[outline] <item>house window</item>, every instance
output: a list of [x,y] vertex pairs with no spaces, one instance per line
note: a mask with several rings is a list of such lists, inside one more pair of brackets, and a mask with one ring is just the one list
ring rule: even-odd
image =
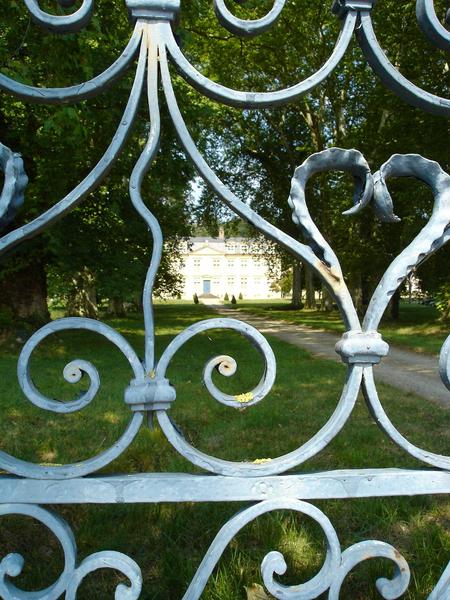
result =
[[213,268],[216,269],[220,268],[220,259],[216,258],[217,259],[213,259]]
[[227,281],[228,286],[234,286],[235,281],[234,277],[229,277]]
[[193,261],[194,268],[199,268],[200,266],[200,260],[199,258],[195,258]]
[[248,246],[244,244],[243,244],[241,248],[242,255],[243,254],[248,254]]
[[228,268],[233,269],[235,265],[235,261],[233,260],[228,260]]
[[248,260],[241,260],[241,268],[246,269],[248,268]]
[[240,281],[241,281],[241,286],[244,287],[242,288],[247,287],[248,279],[246,277],[242,277]]

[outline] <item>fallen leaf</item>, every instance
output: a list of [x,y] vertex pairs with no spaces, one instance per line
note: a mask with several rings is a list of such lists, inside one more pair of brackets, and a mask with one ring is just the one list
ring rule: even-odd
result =
[[247,596],[247,600],[271,600],[272,597],[267,594],[262,586],[255,583],[250,586],[245,588]]

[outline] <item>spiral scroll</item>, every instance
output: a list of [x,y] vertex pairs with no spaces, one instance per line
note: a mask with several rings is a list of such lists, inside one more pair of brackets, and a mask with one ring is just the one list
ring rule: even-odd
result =
[[329,590],[328,600],[338,600],[341,587],[346,576],[356,565],[370,558],[387,558],[395,563],[396,571],[392,580],[382,578],[377,581],[377,588],[384,599],[393,600],[400,597],[407,590],[410,580],[410,572],[407,562],[397,550],[388,544],[374,540],[358,543],[342,552],[336,532],[326,515],[313,505],[293,498],[286,498],[281,500],[267,500],[244,510],[233,517],[219,532],[207,552],[185,595],[182,600],[198,600],[206,585],[214,569],[233,537],[248,524],[263,514],[280,510],[291,510],[311,518],[320,526],[325,536],[326,544],[326,554],[324,562],[318,573],[309,581],[300,585],[286,586],[281,584],[274,579],[274,575],[283,575],[287,568],[285,560],[281,553],[273,551],[266,555],[260,567],[265,586],[272,596],[280,600],[312,600]]
[[[180,347],[197,334],[214,329],[225,329],[237,331],[250,341],[262,356],[265,364],[264,374],[256,387],[252,390],[242,395],[248,398],[244,406],[252,406],[265,398],[272,388],[275,380],[276,372],[276,361],[272,349],[264,337],[254,327],[234,319],[209,319],[189,327],[176,337],[165,350],[156,368],[156,379],[164,378],[169,364],[174,355]],[[225,394],[216,387],[212,380],[212,373],[215,368],[224,376],[232,376],[236,370],[236,363],[233,358],[221,356],[215,358],[208,362],[204,370],[204,382],[207,389],[215,399],[223,404],[236,408],[243,408],[243,402],[238,397]]]
[[[49,323],[33,334],[23,348],[18,361],[18,377],[20,386],[25,395],[34,405],[49,411],[59,413],[70,413],[80,410],[89,404],[95,396],[100,386],[99,376],[95,366],[86,361],[80,360],[70,361],[64,370],[64,378],[70,383],[76,383],[86,374],[90,379],[89,389],[77,400],[65,403],[45,397],[35,386],[30,375],[30,360],[34,351],[43,340],[53,333],[68,330],[83,330],[98,333],[113,343],[126,357],[132,369],[135,378],[140,380],[145,377],[145,371],[133,349],[125,339],[112,328],[104,324],[94,320],[82,318],[66,318]],[[8,472],[21,476],[39,479],[62,479],[78,477],[91,473],[107,465],[124,451],[134,439],[143,421],[143,413],[135,412],[127,428],[122,436],[112,447],[93,458],[74,464],[63,466],[47,466],[35,465],[15,458],[4,452],[0,452],[0,468]]]
[[29,592],[21,590],[12,584],[10,580],[20,575],[24,566],[24,558],[18,554],[9,554],[0,561],[0,597],[5,600],[57,600],[65,593],[65,600],[75,600],[78,588],[83,580],[89,573],[102,568],[107,568],[119,571],[130,580],[130,587],[120,583],[117,587],[115,595],[116,600],[138,600],[142,586],[142,575],[139,566],[131,559],[122,553],[105,551],[91,555],[76,568],[77,554],[77,548],[73,534],[67,523],[57,515],[36,505],[14,504],[0,505],[0,516],[13,515],[32,517],[47,527],[59,541],[64,553],[64,569],[57,581],[47,588],[39,591]]
[[[298,465],[320,452],[343,427],[352,411],[358,394],[362,376],[362,370],[360,366],[353,365],[349,368],[347,381],[338,404],[333,414],[320,431],[303,445],[286,455],[259,462],[233,462],[217,458],[202,452],[189,444],[165,410],[156,410],[158,421],[168,440],[179,453],[192,463],[211,472],[222,475],[255,477],[281,473]],[[222,403],[235,408],[248,407],[262,400],[270,390],[275,380],[275,359],[269,344],[259,332],[249,325],[233,319],[212,319],[195,324],[188,328],[171,342],[163,354],[156,368],[155,375],[155,382],[165,380],[167,368],[173,356],[184,343],[198,333],[216,328],[231,329],[240,332],[255,345],[265,361],[265,371],[259,383],[254,390],[237,397],[231,397],[221,392],[212,381],[213,368],[217,368],[222,375],[230,376],[235,372],[236,366],[234,359],[228,356],[219,356],[208,362],[204,371],[205,385],[214,398]]]

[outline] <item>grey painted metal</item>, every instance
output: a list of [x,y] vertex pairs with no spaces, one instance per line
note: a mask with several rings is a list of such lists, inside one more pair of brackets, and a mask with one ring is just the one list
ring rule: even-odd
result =
[[450,50],[450,32],[441,23],[436,14],[433,0],[417,0],[416,7],[416,13],[419,24],[422,30],[436,46],[444,50]]
[[235,17],[227,7],[224,0],[214,0],[214,6],[216,14],[221,24],[230,32],[242,37],[251,37],[263,33],[272,27],[281,14],[287,0],[274,0],[273,7],[266,16],[256,20],[246,20]]
[[24,201],[24,193],[28,182],[28,178],[25,171],[21,155],[12,151],[12,150],[0,143],[0,168],[4,175],[4,183],[0,198],[0,229],[13,221],[17,213]]
[[77,85],[61,88],[43,88],[31,86],[23,83],[18,82],[0,73],[0,89],[9,92],[22,99],[36,103],[55,104],[79,101],[94,97],[104,91],[125,73],[132,63],[140,46],[142,34],[142,26],[137,24],[128,44],[117,60],[107,69],[102,73],[90,80]]
[[[143,294],[145,337],[145,355],[142,363],[131,345],[114,329],[91,319],[63,319],[47,324],[29,338],[18,359],[18,384],[29,401],[39,408],[59,414],[75,413],[94,401],[101,384],[96,365],[81,359],[70,360],[62,372],[67,383],[78,383],[83,376],[89,380],[88,389],[78,398],[65,403],[42,395],[33,382],[29,364],[34,351],[50,334],[73,329],[95,332],[119,348],[130,366],[130,384],[124,388],[124,401],[131,413],[129,425],[114,446],[88,460],[63,466],[34,464],[0,451],[0,468],[8,474],[0,476],[0,515],[18,514],[39,520],[54,534],[63,548],[66,563],[58,580],[44,591],[24,592],[11,583],[23,570],[23,558],[13,553],[0,560],[0,598],[7,600],[74,598],[84,577],[100,568],[118,569],[130,580],[130,587],[118,585],[115,598],[138,599],[142,589],[142,573],[133,559],[116,552],[97,552],[79,563],[72,533],[64,521],[38,504],[194,502],[248,501],[257,503],[234,516],[218,533],[185,594],[184,600],[199,598],[220,557],[234,535],[263,513],[287,509],[316,520],[324,532],[327,549],[322,569],[308,582],[287,588],[273,578],[287,570],[283,555],[273,551],[262,562],[262,579],[268,591],[277,599],[312,598],[327,592],[329,600],[337,600],[345,577],[360,561],[381,556],[394,562],[394,578],[375,582],[382,598],[398,598],[408,589],[410,574],[406,560],[389,544],[375,540],[359,542],[342,552],[335,530],[325,514],[303,500],[361,498],[450,493],[450,458],[415,447],[393,426],[378,395],[373,368],[390,350],[376,329],[391,297],[410,272],[450,240],[450,176],[436,163],[416,155],[394,155],[374,174],[360,151],[333,147],[310,157],[294,172],[289,199],[294,220],[307,242],[303,243],[277,229],[254,211],[247,199],[238,198],[217,176],[202,156],[187,128],[175,96],[169,64],[169,57],[184,78],[204,95],[224,104],[251,109],[285,104],[311,91],[337,69],[355,33],[369,62],[388,87],[412,104],[439,115],[450,116],[450,101],[425,92],[406,79],[393,67],[380,47],[370,19],[375,0],[335,0],[332,10],[342,21],[341,33],[329,60],[313,75],[288,89],[272,92],[235,91],[207,78],[190,64],[177,44],[171,27],[183,4],[178,0],[125,0],[135,29],[127,46],[115,63],[91,81],[64,88],[38,88],[22,84],[0,74],[0,89],[24,100],[53,104],[83,100],[99,94],[124,74],[138,56],[136,74],[124,115],[108,150],[84,181],[45,213],[0,238],[0,254],[43,231],[87,197],[109,172],[125,144],[144,92],[148,100],[150,126],[145,146],[130,177],[129,192],[133,206],[148,226],[152,248]],[[228,207],[310,267],[327,287],[338,306],[347,330],[335,348],[347,367],[346,383],[330,419],[312,438],[286,455],[244,462],[226,461],[207,454],[187,442],[168,412],[177,400],[177,392],[167,377],[172,358],[191,337],[215,329],[237,331],[259,351],[263,375],[254,389],[235,396],[223,393],[212,375],[233,376],[238,368],[235,358],[222,354],[209,360],[202,371],[206,393],[231,409],[248,409],[267,398],[276,380],[276,361],[268,342],[254,327],[231,318],[208,319],[187,328],[170,343],[159,358],[155,356],[155,329],[152,300],[154,283],[163,253],[162,229],[142,198],[142,183],[157,154],[162,133],[159,105],[159,76],[169,112],[183,148],[200,175]],[[423,230],[392,263],[378,285],[362,323],[347,288],[339,259],[311,217],[306,196],[306,183],[315,173],[337,170],[353,175],[355,185],[353,206],[344,213],[349,217],[371,206],[380,221],[398,222],[387,184],[388,177],[413,177],[429,185],[435,198],[432,215]],[[326,447],[349,420],[360,389],[377,424],[404,451],[434,470],[369,469],[281,475],[305,462]],[[155,417],[170,444],[189,462],[213,474],[194,475],[161,473],[105,476],[93,475],[120,455],[133,441],[143,423]],[[25,198],[27,179],[21,157],[0,145],[0,164],[5,181],[0,200],[0,225],[11,224]],[[94,0],[59,0],[69,14],[53,15],[40,9],[38,0],[23,0],[37,24],[55,33],[76,32],[88,24],[94,9]],[[225,28],[245,38],[260,34],[276,24],[287,0],[275,0],[267,15],[254,21],[236,18],[222,0],[213,0],[218,19]],[[432,0],[417,0],[416,13],[421,28],[434,45],[448,51],[450,34],[439,22]],[[439,372],[444,386],[450,391],[450,335],[440,353]],[[450,565],[445,570],[428,600],[450,599]]]
[[[94,7],[94,0],[83,0],[81,5],[75,12],[70,15],[54,15],[42,10],[39,5],[39,0],[23,0],[30,13],[34,21],[39,25],[50,32],[61,33],[74,33],[85,27],[91,19]],[[72,6],[76,3],[70,0],[67,6]],[[60,0],[59,4],[65,4]]]
[[225,501],[252,502],[289,497],[304,500],[312,500],[407,496],[450,493],[450,473],[443,470],[385,469],[344,470],[276,476],[246,477],[214,476],[206,474],[166,473],[156,473],[86,477],[63,480],[35,480],[1,475],[0,480],[2,502],[32,504],[104,504],[180,502],[220,502]]

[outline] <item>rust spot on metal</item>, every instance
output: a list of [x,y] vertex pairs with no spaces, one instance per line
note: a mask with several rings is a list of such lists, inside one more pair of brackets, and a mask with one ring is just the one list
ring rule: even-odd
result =
[[335,270],[327,265],[322,261],[318,260],[315,265],[324,278],[328,281],[334,290],[340,289],[342,282],[341,276],[335,272]]

